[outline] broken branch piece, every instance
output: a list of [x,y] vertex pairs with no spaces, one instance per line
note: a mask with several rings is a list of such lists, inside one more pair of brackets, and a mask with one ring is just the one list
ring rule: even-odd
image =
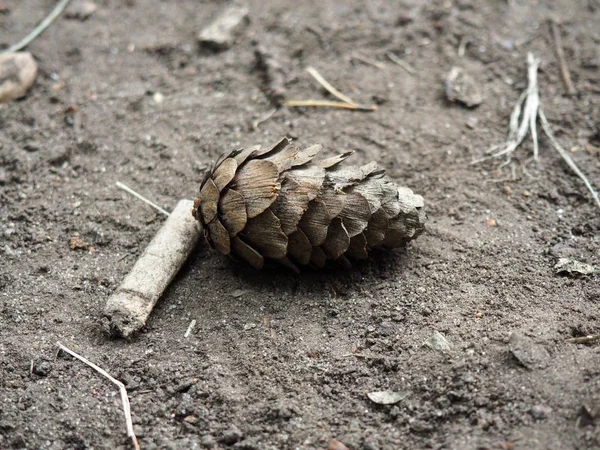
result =
[[181,200],[164,224],[150,243],[117,290],[107,301],[104,313],[108,320],[108,328],[112,334],[127,337],[144,326],[154,306],[170,282],[179,270],[197,243],[199,236],[197,223],[190,213],[193,207],[193,202],[189,200]]

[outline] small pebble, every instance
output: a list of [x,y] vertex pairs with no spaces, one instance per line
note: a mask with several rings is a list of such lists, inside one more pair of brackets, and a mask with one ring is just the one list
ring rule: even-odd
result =
[[29,52],[18,52],[14,53],[0,54],[0,102],[6,102],[23,97],[30,88],[35,80],[37,75],[37,64]]
[[222,11],[220,15],[209,25],[199,33],[198,39],[201,46],[214,50],[219,51],[225,50],[229,48],[234,44],[236,36],[248,22],[248,8],[237,5],[232,5]]
[[96,4],[91,1],[81,0],[74,0],[65,12],[65,17],[72,19],[77,19],[83,21],[89,17],[95,12],[97,8]]
[[482,103],[482,94],[479,86],[473,78],[461,68],[457,67],[453,67],[450,71],[445,82],[445,89],[448,100],[452,102],[460,103],[469,108],[473,108]]

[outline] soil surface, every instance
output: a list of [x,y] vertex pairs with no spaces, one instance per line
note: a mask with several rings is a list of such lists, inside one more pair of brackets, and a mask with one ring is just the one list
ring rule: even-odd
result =
[[[542,59],[539,78],[541,100],[557,137],[597,188],[600,184],[600,4],[596,1],[319,1],[250,0],[250,22],[230,49],[218,52],[198,48],[197,35],[225,6],[219,1],[97,0],[98,10],[85,21],[61,17],[29,47],[39,65],[38,79],[26,98],[0,107],[0,447],[20,449],[129,448],[118,389],[82,363],[57,352],[57,339],[96,363],[126,384],[141,449],[326,449],[335,438],[351,449],[588,449],[600,447],[600,345],[568,343],[566,339],[600,332],[600,276],[558,276],[553,267],[561,256],[599,266],[600,215],[588,192],[542,135],[539,162],[531,161],[532,143],[528,137],[508,166],[497,160],[473,166],[468,164],[505,139],[511,110],[527,83],[526,56],[530,50]],[[129,341],[109,338],[102,324],[103,306],[165,219],[155,211],[114,186],[119,180],[168,209],[181,198],[194,198],[204,170],[220,153],[241,146],[273,143],[286,134],[302,146],[322,142],[327,156],[354,149],[353,164],[377,161],[399,183],[425,196],[429,229],[405,250],[378,255],[351,270],[308,271],[299,275],[274,267],[258,273],[200,245],[158,304],[145,330]],[[282,68],[287,99],[331,99],[304,70],[311,65],[340,90],[360,103],[379,105],[377,112],[281,108],[267,120],[272,104],[254,53],[258,45],[270,52]],[[8,46],[24,36],[56,3],[49,0],[1,0],[0,43]],[[446,100],[443,81],[453,66],[464,68],[482,92],[482,104],[472,109]],[[565,55],[578,94],[568,97],[562,83],[548,18],[559,18]],[[375,405],[365,393],[384,390],[403,391],[409,395],[395,405]],[[422,344],[438,330],[452,344],[448,351],[435,351]],[[414,68],[413,75],[385,56],[390,51]],[[189,337],[183,337],[192,319],[197,323]]]

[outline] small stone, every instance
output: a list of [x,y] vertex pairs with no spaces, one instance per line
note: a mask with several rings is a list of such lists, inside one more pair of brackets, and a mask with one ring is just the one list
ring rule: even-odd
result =
[[155,92],[153,95],[153,100],[155,103],[160,105],[161,104],[164,102],[164,96],[163,94],[159,92]]
[[224,432],[222,438],[221,436],[220,442],[226,445],[232,445],[241,440],[244,434],[233,424],[229,429]]
[[534,405],[529,411],[531,415],[534,419],[541,420],[546,419],[551,413],[553,411],[552,408],[546,405],[541,405],[537,404],[539,405]]
[[96,10],[97,8],[96,4],[90,1],[82,0],[74,0],[65,12],[65,17],[71,19],[77,19],[83,21],[90,17]]
[[450,350],[451,346],[450,342],[446,339],[444,335],[437,331],[434,331],[433,335],[429,339],[424,342],[424,345],[434,350],[439,351],[446,351]]
[[37,75],[37,64],[29,52],[16,52],[14,53],[0,54],[0,102],[6,102],[23,97],[30,88],[35,80]]
[[215,438],[212,435],[209,434],[205,435],[201,438],[201,445],[206,448],[210,449],[215,447],[216,446],[216,442]]
[[450,71],[445,82],[445,89],[447,98],[452,102],[460,103],[469,108],[473,108],[482,103],[482,95],[479,86],[473,78],[461,68],[457,67],[453,67]]
[[221,12],[217,18],[213,22],[200,32],[198,40],[201,46],[217,51],[225,50],[229,48],[234,44],[236,36],[248,22],[248,8],[238,5],[232,5]]
[[560,258],[554,267],[556,274],[563,275],[571,276],[571,277],[583,275],[590,275],[600,271],[597,267],[569,258]]
[[39,361],[34,364],[33,369],[33,373],[39,376],[45,377],[46,376],[50,373],[53,367],[51,362],[47,361]]
[[495,219],[493,218],[489,218],[487,219],[486,220],[486,227],[490,228],[495,227],[497,227],[497,223]]
[[471,116],[467,119],[466,124],[466,126],[470,129],[475,129],[477,126],[478,122],[478,118],[473,116]]
[[257,325],[254,323],[246,323],[243,328],[245,332],[253,329],[256,328]]
[[329,445],[327,449],[328,450],[349,450],[349,448],[344,444],[340,441],[336,440],[332,440]]
[[8,171],[5,168],[1,167],[0,168],[0,185],[4,185],[8,183],[9,179]]
[[546,368],[550,357],[547,351],[542,345],[535,343],[532,339],[517,333],[512,333],[509,339],[509,350],[517,361],[523,366],[531,370],[537,368]]

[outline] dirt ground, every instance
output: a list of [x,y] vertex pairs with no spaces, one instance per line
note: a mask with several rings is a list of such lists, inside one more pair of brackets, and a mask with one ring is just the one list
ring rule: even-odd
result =
[[[0,448],[31,449],[130,448],[117,389],[82,363],[55,351],[57,339],[89,358],[126,383],[141,449],[325,449],[335,438],[351,449],[588,449],[600,447],[600,346],[568,343],[566,339],[600,332],[600,276],[574,277],[555,275],[554,266],[560,256],[600,264],[600,216],[588,192],[542,136],[539,163],[530,161],[532,146],[528,137],[511,164],[499,170],[500,161],[468,166],[492,145],[505,139],[511,109],[527,83],[526,53],[532,51],[543,60],[539,75],[541,99],[558,138],[597,188],[600,184],[600,4],[596,1],[457,0],[431,1],[249,1],[251,22],[231,49],[217,53],[199,49],[196,36],[225,5],[219,1],[97,0],[98,10],[85,22],[60,18],[29,47],[39,64],[39,78],[26,98],[0,107]],[[222,152],[241,146],[272,143],[286,134],[302,146],[322,142],[328,155],[355,149],[354,164],[376,161],[398,182],[426,197],[428,231],[403,251],[379,254],[354,269],[294,274],[282,268],[258,272],[217,255],[202,243],[166,292],[143,332],[129,341],[109,338],[102,327],[103,306],[165,219],[114,185],[119,180],[169,209],[181,198],[194,198],[205,167]],[[271,52],[285,71],[287,99],[328,98],[304,69],[311,65],[349,97],[380,108],[372,113],[327,109],[281,109],[256,128],[252,126],[272,109],[254,53],[257,43]],[[2,0],[8,10],[0,14],[0,44],[9,45],[21,38],[55,5],[53,0]],[[472,110],[446,100],[442,81],[453,66],[463,67],[483,90],[483,104]],[[579,95],[566,97],[547,20],[560,18],[565,54]],[[409,397],[393,406],[374,405],[364,394],[382,390],[406,391]],[[446,353],[422,345],[437,330],[453,345]],[[415,69],[414,75],[387,59],[391,51]],[[86,243],[82,249],[69,248],[74,235]],[[381,67],[361,63],[355,54],[376,61]],[[193,318],[197,324],[189,338],[183,336]]]

